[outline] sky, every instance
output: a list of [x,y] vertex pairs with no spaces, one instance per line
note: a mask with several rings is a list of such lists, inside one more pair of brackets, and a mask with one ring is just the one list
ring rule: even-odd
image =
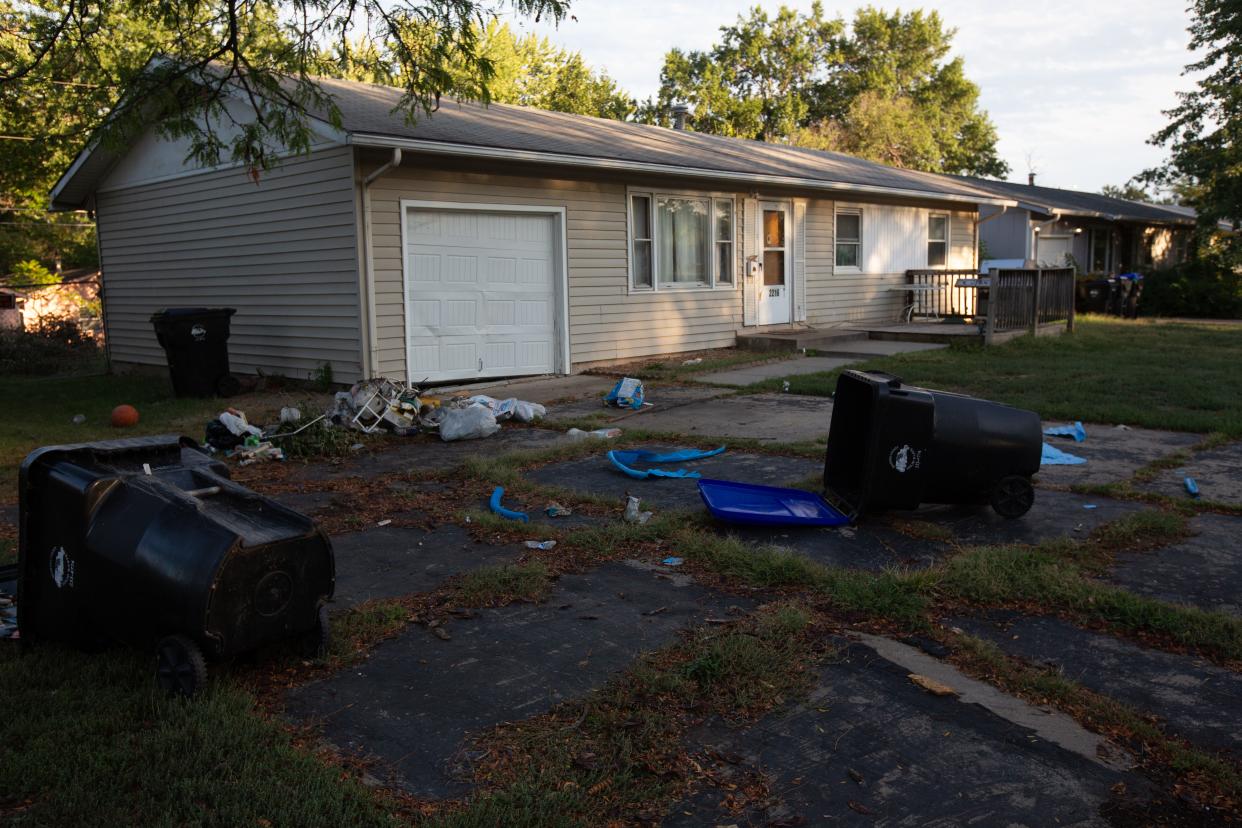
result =
[[[922,6],[937,9],[947,26],[957,28],[953,53],[964,58],[967,76],[981,87],[981,102],[998,128],[1000,156],[1011,166],[1010,180],[1024,180],[1032,168],[1040,185],[1095,191],[1107,184],[1122,184],[1133,175],[1164,160],[1165,150],[1146,144],[1146,139],[1167,121],[1161,113],[1176,104],[1176,92],[1192,85],[1180,72],[1189,61],[1186,0],[939,0]],[[673,46],[692,51],[709,48],[721,28],[756,3],[772,10],[781,4],[774,0],[572,0],[572,15],[558,26],[512,20],[515,27],[545,35],[559,45],[580,52],[589,63],[603,69],[640,100],[656,93],[664,54]],[[887,10],[919,8],[919,3],[896,4],[873,0],[844,4],[825,1],[826,15],[851,17],[854,9],[869,2]],[[811,0],[786,0],[787,4],[807,11]]]

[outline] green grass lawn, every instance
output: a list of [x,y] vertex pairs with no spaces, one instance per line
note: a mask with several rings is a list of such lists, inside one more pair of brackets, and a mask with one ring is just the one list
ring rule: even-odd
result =
[[[88,376],[7,379],[0,387],[0,503],[15,500],[17,470],[28,452],[41,446],[156,434],[177,433],[203,440],[206,423],[227,406],[245,411],[257,423],[279,411],[281,405],[295,404],[315,394],[297,390],[242,394],[230,399],[178,399],[172,396],[169,382],[165,376],[112,376],[100,374]],[[109,425],[112,408],[124,402],[134,406],[141,412],[139,425],[120,430]],[[82,425],[75,424],[72,419],[80,413],[87,418]]]
[[[872,360],[849,367],[885,370],[912,384],[962,392],[1034,410],[1047,419],[1076,420],[1205,433],[1218,431],[1233,437],[1242,436],[1242,326],[1121,321],[1097,317],[1080,318],[1075,335],[1034,338],[1026,337],[993,347],[967,346]],[[833,392],[839,371],[788,378],[791,393],[826,396]],[[752,390],[779,390],[781,379],[754,386]]]

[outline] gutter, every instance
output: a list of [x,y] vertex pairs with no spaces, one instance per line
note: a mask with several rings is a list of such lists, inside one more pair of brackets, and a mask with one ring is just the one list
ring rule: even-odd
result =
[[526,150],[477,146],[363,133],[351,133],[347,142],[362,147],[402,149],[426,154],[536,163],[583,168],[630,171],[686,177],[794,187],[809,190],[851,193],[870,193],[927,200],[955,202],[976,205],[1017,206],[1017,200],[988,195],[975,196],[874,185],[854,184],[796,177],[737,172],[645,162]]
[[379,367],[380,353],[377,331],[377,311],[375,295],[375,284],[371,210],[370,185],[381,176],[400,165],[402,161],[402,149],[393,147],[391,159],[362,179],[360,186],[363,203],[363,227],[362,242],[364,249],[364,282],[367,306],[367,329],[368,359],[363,367],[365,378],[375,377]]

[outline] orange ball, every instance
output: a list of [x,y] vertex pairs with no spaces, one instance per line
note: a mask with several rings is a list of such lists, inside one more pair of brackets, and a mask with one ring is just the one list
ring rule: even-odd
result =
[[130,427],[136,425],[139,421],[139,412],[131,405],[123,404],[114,408],[111,415],[111,423],[113,427],[122,428]]

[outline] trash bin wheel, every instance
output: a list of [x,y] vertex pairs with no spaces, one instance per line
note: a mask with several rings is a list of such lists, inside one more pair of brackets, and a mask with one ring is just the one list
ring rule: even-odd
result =
[[320,658],[327,655],[330,643],[330,623],[327,606],[319,606],[315,627],[304,634],[301,641],[301,649],[304,656],[308,658]]
[[207,684],[207,670],[206,661],[201,649],[195,642],[185,636],[173,635],[161,639],[157,646],[157,663],[156,678],[158,683],[166,692],[190,698]]
[[1015,519],[1027,513],[1034,503],[1034,489],[1029,479],[1019,475],[1011,475],[1003,478],[994,486],[990,496],[990,502],[994,510],[1003,517],[1009,519]]

